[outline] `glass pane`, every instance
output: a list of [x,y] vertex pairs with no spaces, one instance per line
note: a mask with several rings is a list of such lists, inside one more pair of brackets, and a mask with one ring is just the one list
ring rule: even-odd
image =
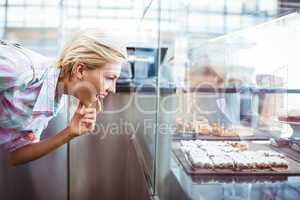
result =
[[[296,66],[297,60],[297,49],[300,44],[299,29],[300,16],[298,12],[292,12],[294,8],[283,11],[278,1],[234,1],[228,0],[221,3],[210,1],[173,1],[171,5],[167,5],[173,10],[162,10],[162,16],[168,16],[174,27],[166,33],[162,27],[160,34],[161,41],[169,48],[160,69],[160,87],[174,88],[174,92],[166,93],[160,93],[157,136],[157,151],[155,188],[160,199],[172,199],[179,196],[183,199],[247,199],[263,193],[258,187],[265,189],[276,187],[284,190],[286,184],[291,184],[295,186],[300,183],[298,176],[293,183],[286,180],[277,185],[271,182],[257,181],[250,178],[243,179],[236,168],[239,161],[233,158],[224,169],[232,171],[235,176],[228,174],[222,178],[215,173],[225,175],[218,164],[220,155],[232,158],[235,153],[241,156],[243,150],[225,153],[218,145],[231,144],[236,143],[252,154],[258,154],[260,150],[269,150],[273,152],[275,147],[271,145],[270,139],[288,138],[289,142],[294,143],[300,135],[299,122],[295,123],[290,120],[300,119],[300,107],[297,103],[300,98],[300,85],[297,77],[300,71]],[[286,3],[293,7],[299,7],[299,3]],[[250,172],[252,177],[259,177],[255,172]],[[290,198],[297,198],[298,194],[294,193]],[[175,188],[182,191],[170,193]],[[282,175],[282,172],[276,171],[275,175]],[[286,153],[281,149],[275,149],[279,152]],[[289,158],[285,157],[286,161],[292,162]],[[243,193],[235,193],[239,190]],[[167,23],[163,26],[168,27]]]

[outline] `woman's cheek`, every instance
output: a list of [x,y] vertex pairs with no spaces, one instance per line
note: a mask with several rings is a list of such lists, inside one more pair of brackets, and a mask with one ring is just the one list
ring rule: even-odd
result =
[[105,79],[104,88],[105,90],[109,88],[110,88],[110,80],[109,79]]

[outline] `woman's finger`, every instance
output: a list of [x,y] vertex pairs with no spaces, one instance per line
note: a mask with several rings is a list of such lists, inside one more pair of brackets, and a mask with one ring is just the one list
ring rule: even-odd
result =
[[95,123],[95,120],[86,118],[82,118],[80,122],[89,123]]
[[96,120],[96,116],[97,118],[96,113],[92,113],[90,114],[85,114],[83,117],[83,118],[92,119]]
[[95,123],[94,123],[90,125],[89,130],[89,131],[93,131],[95,128]]
[[92,131],[95,129],[95,123],[92,122],[92,123],[83,122],[85,125],[87,129],[87,130]]
[[79,102],[76,112],[80,114],[81,115],[83,115],[85,112],[85,107],[83,103]]
[[84,112],[85,114],[88,113],[96,113],[96,108],[85,108]]

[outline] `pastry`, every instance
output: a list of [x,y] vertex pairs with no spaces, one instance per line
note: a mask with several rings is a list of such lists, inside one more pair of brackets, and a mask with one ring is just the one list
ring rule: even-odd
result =
[[233,152],[228,155],[233,159],[235,164],[235,168],[238,170],[250,169],[254,169],[255,167],[255,165],[253,161],[252,157],[250,157],[242,153]]
[[239,136],[239,134],[237,130],[238,129],[232,128],[227,128],[222,132],[222,136],[227,136],[231,137],[235,136]]
[[201,116],[199,117],[196,118],[198,119],[193,120],[193,128],[195,131],[195,132],[206,135],[210,134],[212,130],[211,126],[210,126],[208,121],[205,117]]
[[202,151],[190,151],[188,155],[189,159],[191,162],[193,167],[198,168],[205,168],[209,169],[213,167],[213,164],[211,160],[206,154],[201,152]]
[[225,155],[215,155],[210,157],[213,163],[213,167],[217,169],[232,169],[234,168],[234,164],[233,160],[229,157]]
[[226,142],[229,144],[233,147],[239,149],[241,151],[248,150],[249,148],[249,147],[248,143],[244,142]]
[[222,132],[224,131],[224,128],[220,127],[219,125],[215,123],[215,124],[212,125],[212,135],[217,136],[222,136]]
[[175,127],[177,132],[184,132],[182,133],[188,132],[192,132],[194,131],[192,123],[187,120],[181,118],[177,118],[175,122],[176,122],[175,125]]
[[195,131],[195,132],[200,133],[204,135],[208,135],[211,134],[212,130],[211,126],[208,124],[196,124],[198,125],[194,127]]
[[225,142],[221,141],[209,141],[197,140],[195,141],[181,141],[181,149],[185,154],[192,164],[193,168],[216,169],[243,170],[270,170],[278,168],[288,168],[288,163],[283,154],[270,150],[261,150],[253,151],[247,149],[249,148],[248,143],[241,141],[242,142],[229,141]]
[[285,159],[278,157],[268,157],[268,159],[270,159],[269,163],[270,163],[272,168],[288,168],[288,163]]

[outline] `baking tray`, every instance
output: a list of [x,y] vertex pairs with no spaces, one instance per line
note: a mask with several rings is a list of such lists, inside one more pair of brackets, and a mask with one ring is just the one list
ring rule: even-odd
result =
[[289,176],[285,175],[190,175],[191,178],[193,182],[197,184],[220,183],[267,183],[271,183],[288,181]]
[[222,141],[227,140],[232,141],[251,140],[270,140],[268,139],[275,135],[280,135],[280,132],[269,131],[255,130],[254,135],[250,136],[241,136],[243,137],[237,136],[219,136],[205,135],[200,133],[192,132],[175,132],[173,136],[173,139],[176,140],[196,140],[194,139],[207,140]]
[[[183,167],[186,173],[190,175],[208,175],[213,176],[211,175],[230,176],[267,176],[271,175],[278,176],[300,176],[300,163],[288,157],[284,158],[289,162],[289,168],[284,170],[278,170],[274,171],[268,170],[253,170],[245,171],[247,170],[239,171],[235,171],[227,169],[205,169],[193,168],[192,165],[188,159],[185,155],[179,148],[174,148],[173,152],[176,158],[180,163]],[[267,145],[263,144],[257,144],[249,143],[249,150],[268,150],[272,149]],[[179,146],[179,144],[178,144],[174,146]]]

